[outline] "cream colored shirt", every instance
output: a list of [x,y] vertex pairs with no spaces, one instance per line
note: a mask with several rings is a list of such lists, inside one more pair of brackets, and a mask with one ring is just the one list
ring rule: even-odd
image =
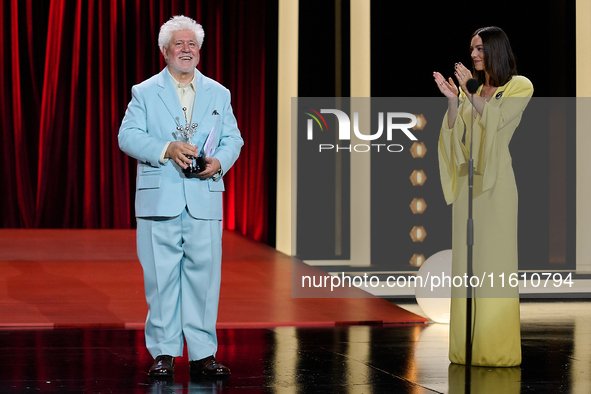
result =
[[[181,120],[181,125],[185,125],[186,122],[191,122],[192,118],[192,114],[196,91],[197,76],[197,72],[195,70],[194,76],[191,82],[187,85],[183,85],[179,82],[168,72],[168,73],[171,78],[176,90],[182,109],[184,108],[183,113],[186,117],[184,124]],[[171,142],[170,140],[165,146],[160,156],[159,162],[164,165],[169,159],[164,157],[169,146]]]

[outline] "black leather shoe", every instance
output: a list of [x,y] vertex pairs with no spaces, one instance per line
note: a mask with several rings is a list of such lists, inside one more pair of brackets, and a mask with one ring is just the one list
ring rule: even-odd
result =
[[212,355],[203,359],[194,361],[190,361],[190,372],[191,376],[223,377],[230,376],[230,369],[218,362]]
[[158,355],[148,373],[150,377],[163,378],[170,378],[174,376],[174,369],[175,361],[174,357],[166,355]]

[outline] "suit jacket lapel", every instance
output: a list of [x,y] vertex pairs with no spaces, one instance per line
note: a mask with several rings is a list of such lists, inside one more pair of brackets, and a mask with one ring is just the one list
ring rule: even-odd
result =
[[197,74],[196,92],[195,97],[192,116],[192,122],[198,123],[197,135],[196,136],[195,141],[199,141],[199,149],[201,149],[204,141],[210,130],[200,127],[205,116],[209,115],[207,112],[210,107],[210,103],[213,98],[210,91],[210,86],[206,83],[205,78],[199,70],[196,70]]
[[181,107],[180,102],[171,78],[166,68],[158,74],[158,84],[162,89],[159,94],[160,98],[174,120],[175,124],[178,125],[184,126],[185,124],[184,116]]
[[197,70],[197,75],[196,92],[193,109],[193,122],[201,122],[203,118],[207,115],[207,110],[212,99],[211,95],[209,91],[209,87],[207,83],[205,83],[205,79],[202,73]]

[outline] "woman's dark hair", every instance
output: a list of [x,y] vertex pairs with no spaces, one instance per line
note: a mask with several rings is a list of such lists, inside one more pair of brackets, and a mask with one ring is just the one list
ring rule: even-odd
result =
[[[482,39],[484,56],[484,68],[489,75],[490,79],[489,83],[493,86],[501,86],[507,83],[513,75],[517,75],[516,63],[509,40],[505,32],[499,27],[492,26],[478,29],[473,33],[471,38],[477,35]],[[473,73],[476,79],[482,84],[486,83],[485,71],[478,71],[474,69]]]

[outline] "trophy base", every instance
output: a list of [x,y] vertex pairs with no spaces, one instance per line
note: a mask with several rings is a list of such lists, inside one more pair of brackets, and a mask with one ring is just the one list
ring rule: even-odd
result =
[[204,158],[200,156],[195,157],[191,156],[186,156],[192,160],[192,164],[188,165],[188,167],[182,170],[187,178],[199,178],[198,173],[200,173],[206,169],[206,164]]

